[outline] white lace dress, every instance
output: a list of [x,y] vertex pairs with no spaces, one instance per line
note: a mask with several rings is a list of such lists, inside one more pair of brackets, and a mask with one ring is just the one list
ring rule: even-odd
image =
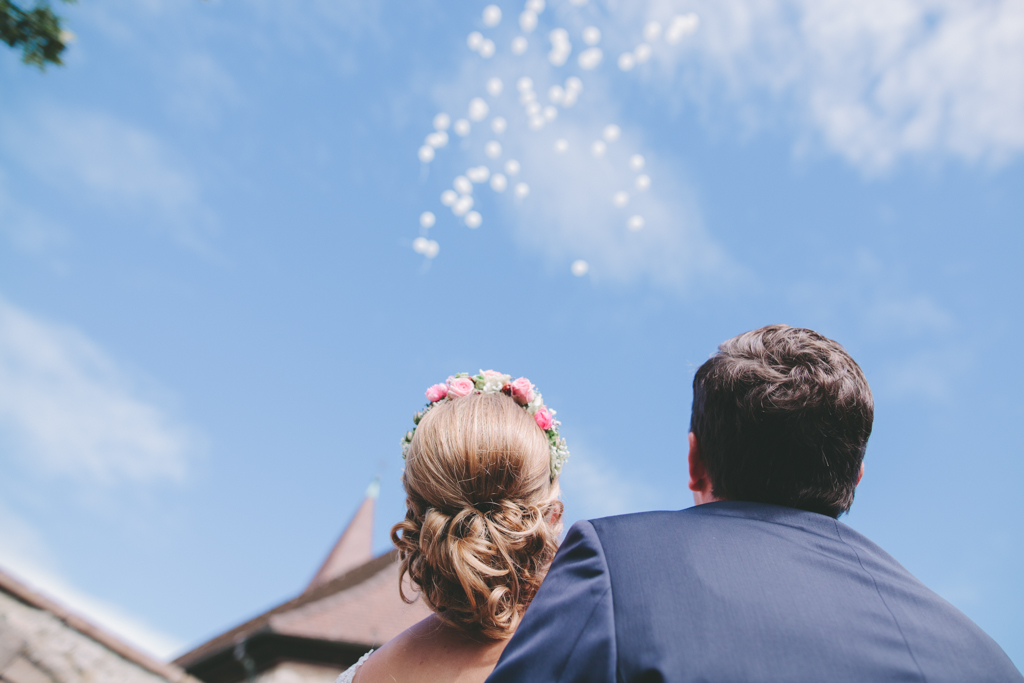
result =
[[336,683],[352,683],[354,679],[356,672],[375,650],[371,650],[366,653],[354,664],[349,668],[340,674],[340,676],[336,679]]

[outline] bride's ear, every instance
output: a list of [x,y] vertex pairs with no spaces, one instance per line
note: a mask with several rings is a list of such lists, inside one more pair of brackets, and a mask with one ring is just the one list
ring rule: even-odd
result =
[[561,501],[556,501],[551,506],[548,516],[548,524],[552,526],[556,525],[561,521],[564,511],[564,507]]

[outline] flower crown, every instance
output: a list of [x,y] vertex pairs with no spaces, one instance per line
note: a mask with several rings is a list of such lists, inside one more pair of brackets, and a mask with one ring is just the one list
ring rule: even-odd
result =
[[[510,396],[531,415],[538,426],[544,431],[549,443],[550,457],[550,479],[554,482],[569,455],[565,440],[559,436],[558,428],[561,423],[554,418],[555,412],[545,406],[541,395],[530,381],[523,377],[513,380],[511,376],[491,370],[482,371],[473,377],[466,373],[460,373],[449,377],[445,383],[434,385],[427,389],[426,396],[429,402],[425,408],[414,415],[414,425],[418,425],[424,416],[435,406],[446,399],[450,401],[474,393],[503,393]],[[415,431],[415,427],[402,438],[402,457],[405,459]]]

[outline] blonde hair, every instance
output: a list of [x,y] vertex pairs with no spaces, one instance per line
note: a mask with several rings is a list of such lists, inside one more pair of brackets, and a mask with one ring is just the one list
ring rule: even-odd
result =
[[529,413],[504,394],[473,394],[437,405],[420,421],[408,451],[403,481],[407,495],[407,518],[392,528],[391,537],[401,557],[400,585],[407,573],[433,611],[446,623],[497,640],[511,635],[536,592],[557,549],[562,510],[557,482],[550,482],[550,453],[547,438]]

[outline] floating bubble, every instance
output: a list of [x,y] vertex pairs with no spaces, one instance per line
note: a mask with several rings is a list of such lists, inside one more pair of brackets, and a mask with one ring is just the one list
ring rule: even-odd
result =
[[491,125],[492,131],[496,134],[501,135],[506,131],[507,127],[507,122],[505,118],[500,116],[497,116],[492,120]]
[[484,151],[485,155],[492,159],[495,159],[501,156],[502,150],[501,144],[495,140],[491,140],[485,144]]
[[536,116],[541,113],[542,109],[541,105],[535,101],[531,101],[525,108],[526,114],[529,116]]
[[538,21],[537,13],[527,10],[519,16],[519,25],[523,32],[529,33],[536,29]]
[[571,273],[577,277],[581,277],[587,274],[589,270],[589,265],[586,261],[582,260],[575,260],[571,265]]
[[599,158],[603,157],[606,152],[607,148],[606,143],[602,140],[597,140],[592,143],[591,148],[591,153],[595,158]]
[[528,42],[526,38],[522,36],[516,36],[511,43],[511,50],[514,55],[522,55],[528,50]]
[[508,183],[506,176],[500,173],[495,173],[490,180],[490,185],[493,190],[500,193],[506,190]]
[[592,46],[597,45],[601,39],[601,31],[595,26],[588,26],[583,31],[582,36],[585,43]]
[[528,185],[523,182],[519,182],[515,187],[514,192],[516,199],[523,199],[529,195],[530,189]]
[[470,49],[474,51],[478,51],[484,40],[483,36],[479,31],[474,31],[469,34],[467,38],[467,44]]
[[597,47],[592,47],[580,53],[578,60],[579,66],[585,70],[591,70],[597,67],[601,62],[603,57],[603,53],[601,49]]
[[579,6],[583,6],[587,4],[588,0],[570,0],[570,4],[579,7]]
[[452,207],[452,210],[455,215],[460,217],[465,215],[473,207],[474,201],[472,197],[468,195],[464,195],[457,200]]
[[539,115],[534,115],[536,116],[531,116],[528,122],[528,126],[531,130],[536,131],[541,130],[545,124],[545,120],[543,116]]
[[502,16],[501,8],[493,4],[485,7],[482,16],[485,26],[494,27],[500,23]]
[[467,213],[464,220],[467,227],[474,229],[478,228],[482,222],[482,217],[480,213],[476,211],[471,211]]
[[426,247],[423,253],[426,258],[431,259],[435,258],[439,252],[439,245],[436,241],[432,240],[428,240]]
[[525,8],[538,14],[542,13],[545,8],[545,0],[528,0],[526,3]]
[[553,46],[571,46],[569,34],[567,30],[563,28],[556,28],[549,33],[548,37]]
[[578,95],[583,89],[583,82],[577,76],[573,76],[566,79],[565,84],[565,88],[567,92],[572,92]]
[[504,169],[505,169],[505,173],[509,176],[514,176],[518,174],[521,170],[521,166],[519,162],[515,159],[511,159],[506,162]]
[[531,90],[525,92],[521,94],[519,99],[520,103],[525,106],[532,102],[536,100],[536,93]]
[[421,254],[425,254],[428,249],[429,241],[427,238],[422,237],[418,237],[413,240],[412,247],[414,251]]
[[685,37],[695,32],[699,25],[699,17],[694,13],[689,13],[684,15],[678,15],[673,18],[666,32],[666,41],[673,44],[680,42]]
[[621,137],[621,131],[620,127],[614,124],[608,124],[603,131],[603,136],[606,141],[610,143],[616,142]]
[[489,114],[489,107],[485,101],[481,98],[477,97],[471,100],[469,104],[468,113],[470,120],[477,122],[482,121]]
[[435,157],[435,152],[434,148],[428,145],[424,145],[419,148],[418,153],[418,157],[420,161],[424,163],[428,163],[432,161]]
[[448,144],[449,138],[445,131],[436,131],[426,136],[426,143],[435,149],[443,147]]
[[645,223],[644,218],[639,215],[633,215],[627,222],[627,229],[633,232],[639,231],[644,227]]
[[565,65],[571,52],[571,50],[559,47],[551,50],[548,55],[548,61],[553,66],[559,67]]
[[548,91],[548,100],[556,104],[561,103],[565,95],[565,89],[556,84],[550,87]]
[[551,105],[549,105],[543,108],[543,115],[546,120],[550,122],[556,119],[558,115],[558,109]]
[[453,185],[454,189],[461,195],[466,195],[471,194],[473,190],[472,183],[468,177],[461,175],[454,178]]
[[641,64],[646,62],[650,59],[652,52],[651,46],[645,43],[638,44],[633,52],[637,63]]
[[492,58],[496,51],[496,46],[493,40],[485,39],[479,49],[480,56],[486,59]]
[[446,131],[449,127],[451,123],[451,119],[449,115],[445,113],[438,113],[433,120],[433,125],[436,131]]
[[440,195],[440,200],[443,205],[450,207],[454,205],[458,198],[458,194],[453,190],[446,190]]
[[533,91],[534,86],[534,82],[531,78],[527,76],[523,76],[518,79],[516,84],[517,86],[517,90],[522,94]]
[[574,91],[568,91],[563,98],[561,103],[564,108],[569,108],[575,105],[577,101],[577,93]]
[[618,60],[618,65],[621,71],[630,71],[636,66],[636,57],[631,53],[627,52],[622,54],[621,54]]
[[648,175],[644,174],[637,177],[635,181],[635,186],[637,190],[641,191],[645,191],[650,188],[651,183],[651,179]]
[[501,79],[497,77],[491,77],[486,84],[486,90],[492,97],[496,97],[500,96],[503,90],[503,83]]
[[555,152],[560,154],[565,152],[569,149],[569,144],[567,140],[563,138],[555,140],[554,147]]
[[624,208],[628,203],[630,198],[628,193],[624,191],[619,191],[614,194],[612,198],[612,202],[616,207],[620,208]]
[[635,171],[639,171],[644,168],[645,164],[645,159],[641,154],[635,154],[630,157],[629,164],[631,170]]
[[655,42],[660,38],[662,31],[662,25],[656,21],[650,21],[645,26],[643,32],[645,40],[649,42]]
[[421,227],[428,229],[434,226],[436,222],[436,215],[429,211],[425,211],[420,215],[419,220]]
[[457,119],[453,125],[453,132],[461,137],[467,136],[470,132],[471,126],[468,120],[464,119]]
[[487,181],[490,176],[490,171],[488,167],[483,165],[468,169],[466,175],[472,183],[482,183]]

